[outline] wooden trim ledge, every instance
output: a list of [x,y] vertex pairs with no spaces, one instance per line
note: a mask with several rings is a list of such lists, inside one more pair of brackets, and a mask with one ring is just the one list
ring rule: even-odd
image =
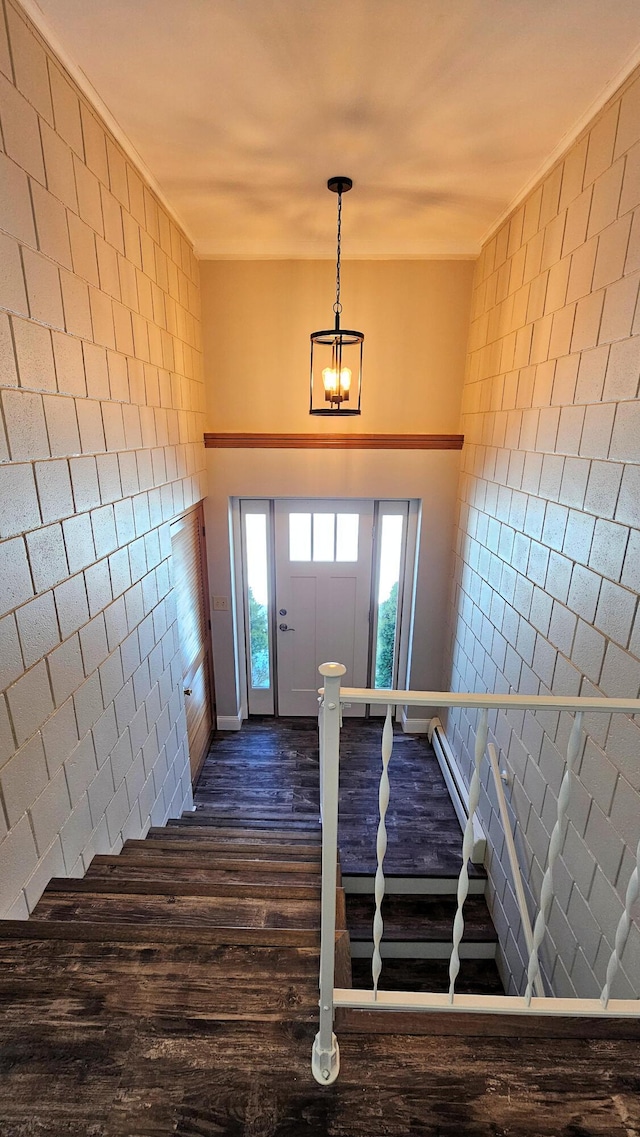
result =
[[204,448],[326,449],[331,450],[349,449],[434,450],[461,450],[465,437],[460,434],[311,434],[227,433],[204,433]]

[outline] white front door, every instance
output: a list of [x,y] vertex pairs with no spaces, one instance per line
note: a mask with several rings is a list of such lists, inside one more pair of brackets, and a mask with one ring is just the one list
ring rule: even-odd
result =
[[[302,501],[297,499],[275,501],[276,619],[275,635],[278,683],[278,713],[284,716],[315,715],[318,708],[319,664],[329,661],[339,661],[347,667],[343,685],[366,687],[368,676],[373,528],[373,501]],[[345,714],[364,715],[365,706],[355,706]]]

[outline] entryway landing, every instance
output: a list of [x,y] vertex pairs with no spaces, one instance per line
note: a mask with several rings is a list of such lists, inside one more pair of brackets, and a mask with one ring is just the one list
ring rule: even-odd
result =
[[[406,734],[396,727],[389,773],[391,792],[386,821],[387,849],[384,861],[385,886],[382,990],[393,981],[410,989],[446,990],[458,880],[462,864],[460,826],[435,754],[425,737]],[[277,825],[280,840],[295,839],[297,827],[319,826],[319,742],[317,718],[255,717],[245,722],[240,732],[217,733],[196,787],[194,820],[169,826],[205,823],[233,825],[234,818],[241,817],[244,825]],[[383,719],[344,719],[340,741],[340,790],[338,843],[355,986],[370,987],[373,940],[374,895]],[[481,866],[469,864],[469,894],[465,907],[465,935],[459,951],[462,962],[461,989],[474,993],[503,990],[495,963],[497,937],[485,899],[486,872]]]
[[[250,820],[252,809],[264,819],[267,805],[271,807],[274,820],[307,821],[319,818],[319,757],[317,720],[310,718],[282,718],[251,716],[239,732],[217,732],[194,793],[196,810],[222,817],[239,813]],[[388,893],[400,882],[393,878],[412,878],[403,883],[401,891],[453,892],[462,864],[460,826],[433,750],[423,736],[409,735],[396,728],[389,772],[391,791],[386,821],[388,841],[384,864]],[[376,870],[376,837],[378,822],[378,791],[381,768],[382,719],[345,719],[341,733],[339,843],[343,875],[347,891],[372,891],[372,878]],[[485,875],[483,868],[470,865],[471,891],[483,892]],[[433,883],[420,888],[417,883],[420,878]]]

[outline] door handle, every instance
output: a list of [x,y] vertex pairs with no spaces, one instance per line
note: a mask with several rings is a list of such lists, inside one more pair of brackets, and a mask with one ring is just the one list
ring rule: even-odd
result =
[[284,632],[285,631],[292,631],[296,630],[294,628],[289,626],[285,623],[280,623],[279,626],[279,630]]

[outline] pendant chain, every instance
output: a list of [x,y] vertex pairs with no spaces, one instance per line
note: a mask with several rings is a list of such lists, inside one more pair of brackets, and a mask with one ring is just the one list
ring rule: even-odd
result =
[[334,312],[338,314],[342,312],[342,307],[340,299],[341,283],[341,226],[342,204],[342,195],[341,191],[338,195],[337,220],[337,251],[336,274],[336,300],[333,308]]

